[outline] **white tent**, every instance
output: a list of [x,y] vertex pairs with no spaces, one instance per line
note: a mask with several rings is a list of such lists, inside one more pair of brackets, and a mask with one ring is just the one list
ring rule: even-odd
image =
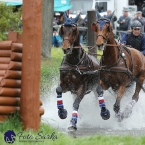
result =
[[8,5],[22,5],[23,1],[24,0],[0,0],[0,2],[3,2],[7,4]]

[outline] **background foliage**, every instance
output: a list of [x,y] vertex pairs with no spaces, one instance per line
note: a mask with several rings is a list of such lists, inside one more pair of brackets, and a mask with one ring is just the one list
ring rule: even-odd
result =
[[[0,4],[0,41],[5,40],[7,40],[7,37],[8,31],[14,31],[21,32],[21,28],[19,28],[19,26],[21,23],[20,16],[21,18],[21,8],[17,9],[18,10],[16,11],[16,8],[13,6],[6,6],[5,4],[1,3]],[[17,12],[13,12],[15,11]]]

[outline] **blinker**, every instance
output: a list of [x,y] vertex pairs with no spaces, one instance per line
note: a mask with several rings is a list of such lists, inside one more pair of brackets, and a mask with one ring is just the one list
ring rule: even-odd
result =
[[110,23],[110,20],[106,19],[101,19],[103,18],[100,19],[97,21],[100,25],[100,30],[102,30],[106,23]]

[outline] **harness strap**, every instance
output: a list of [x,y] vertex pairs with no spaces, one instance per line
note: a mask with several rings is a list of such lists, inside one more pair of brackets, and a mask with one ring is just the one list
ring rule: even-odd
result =
[[[62,65],[64,66],[60,66],[60,70],[67,70],[65,69],[72,70],[76,70],[76,66],[64,65],[66,66]],[[83,66],[78,66],[78,69],[81,70],[87,70],[87,67]]]

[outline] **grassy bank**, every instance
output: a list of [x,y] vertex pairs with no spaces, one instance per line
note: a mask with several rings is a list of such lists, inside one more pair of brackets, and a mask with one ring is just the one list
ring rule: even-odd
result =
[[2,124],[1,122],[0,127],[0,145],[5,145],[9,144],[4,141],[4,136],[5,132],[9,130],[13,130],[14,131],[16,135],[14,145],[145,145],[145,137],[124,136],[119,136],[105,135],[89,136],[87,137],[73,138],[65,134],[60,133],[56,130],[50,127],[50,126],[43,123],[42,122],[40,128],[37,132],[29,130],[30,131],[22,131],[22,126],[19,120],[19,117],[17,113],[14,117]]
[[63,57],[63,53],[61,49],[62,48],[52,48],[51,54],[52,52],[52,57],[48,59],[49,58],[43,58],[42,56],[41,63],[41,84],[40,82],[41,86],[40,89],[41,91],[41,95],[46,94],[44,93],[48,92],[54,82],[55,84],[58,83],[58,80],[57,80],[59,72],[59,67],[61,63]]

